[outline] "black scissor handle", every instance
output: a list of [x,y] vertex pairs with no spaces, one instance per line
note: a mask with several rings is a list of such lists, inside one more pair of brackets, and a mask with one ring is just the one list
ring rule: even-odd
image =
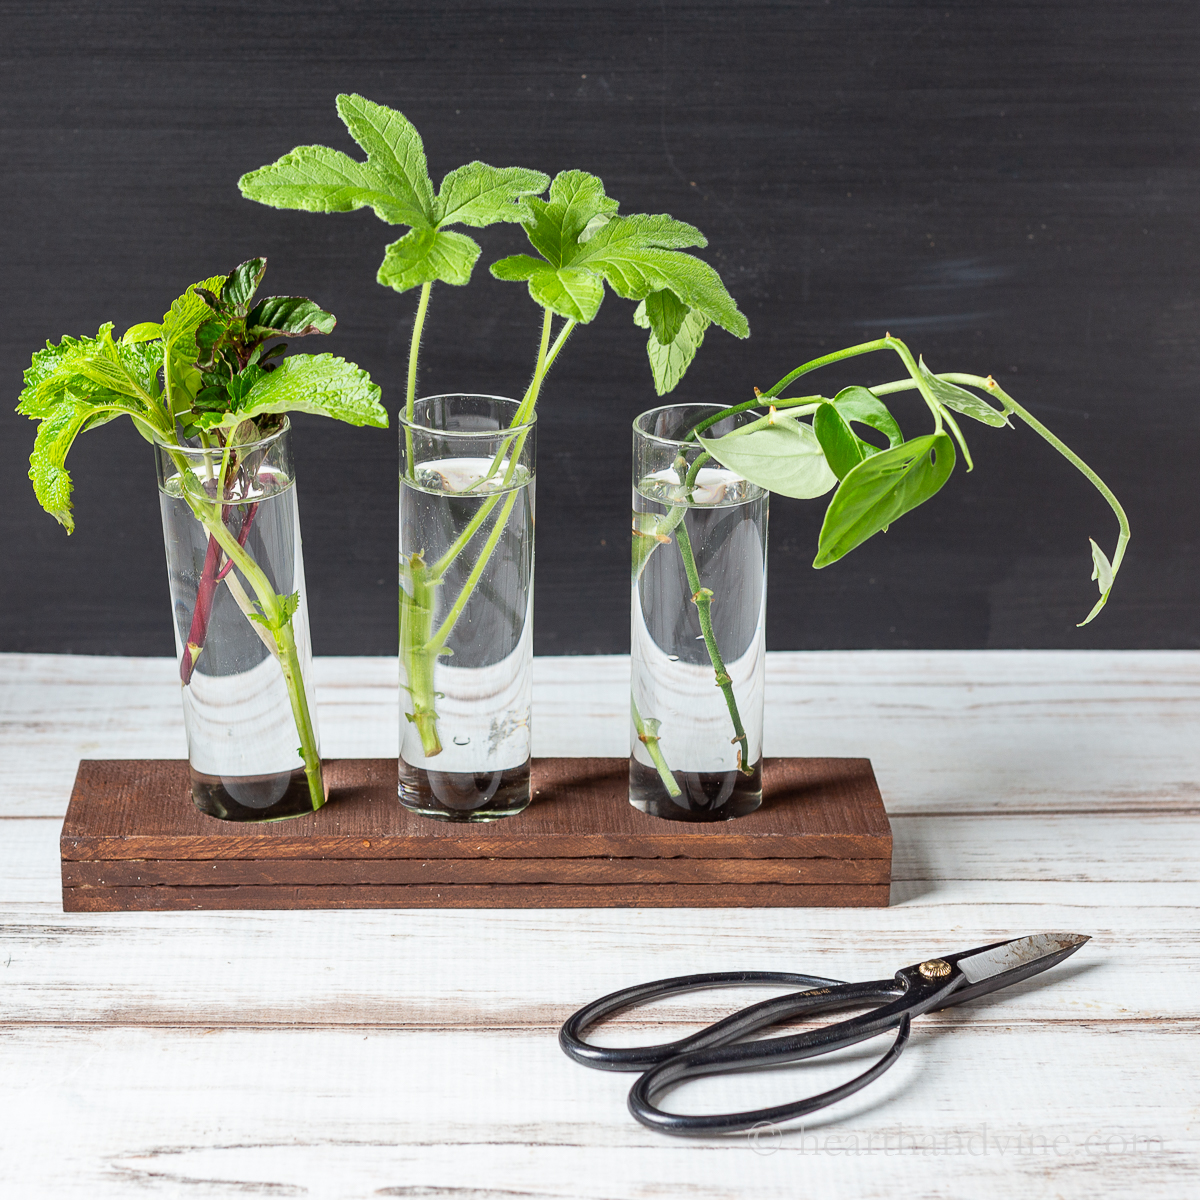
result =
[[563,1025],[559,1033],[559,1045],[569,1057],[580,1064],[598,1069],[620,1071],[643,1071],[682,1053],[723,1045],[736,1038],[778,1022],[799,1011],[787,1003],[799,999],[796,994],[776,998],[740,1011],[690,1036],[668,1043],[652,1046],[617,1048],[593,1046],[583,1041],[581,1034],[592,1025],[619,1010],[638,1006],[659,998],[694,990],[741,985],[777,985],[817,989],[841,986],[841,981],[794,973],[741,971],[700,974],[664,979],[627,988],[602,997],[578,1010]]
[[[911,1018],[937,1005],[963,981],[958,972],[936,982],[925,980],[908,968],[891,981],[843,985],[779,999],[792,1002],[790,1015],[815,1014],[842,1008],[874,1006],[874,1011],[805,1033],[736,1044],[727,1044],[674,1055],[645,1072],[629,1091],[629,1111],[641,1124],[664,1133],[695,1136],[743,1131],[764,1123],[778,1123],[811,1113],[851,1095],[880,1076],[896,1062],[908,1041]],[[871,1038],[897,1027],[897,1035],[891,1047],[871,1068],[848,1082],[823,1093],[788,1104],[736,1113],[704,1116],[667,1113],[654,1104],[655,1095],[683,1080],[720,1073],[759,1069],[819,1056]]]

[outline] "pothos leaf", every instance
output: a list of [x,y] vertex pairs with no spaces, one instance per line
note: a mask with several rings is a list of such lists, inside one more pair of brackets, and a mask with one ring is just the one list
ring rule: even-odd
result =
[[993,427],[1011,426],[1011,422],[1004,412],[996,410],[979,397],[954,384],[939,378],[925,365],[922,357],[919,361],[919,368],[922,379],[936,399],[950,409]]
[[[674,338],[667,345],[660,342],[656,333],[652,331],[647,343],[647,350],[657,395],[664,395],[673,390],[681,380],[703,342],[705,332],[710,323],[705,315],[695,310],[685,310],[686,314]],[[649,327],[650,321],[640,304],[634,315],[635,323]],[[637,319],[640,312],[644,320]]]
[[864,424],[884,434],[888,439],[890,449],[899,445],[904,441],[901,429],[884,403],[867,388],[859,386],[850,386],[837,393],[831,402],[846,421]]
[[899,446],[869,457],[848,473],[838,488],[825,515],[814,566],[819,569],[836,561],[900,517],[934,495],[946,482],[955,465],[954,444],[948,434],[938,433],[914,438]]
[[716,460],[748,481],[778,494],[800,499],[812,499],[824,494],[837,483],[837,478],[827,463],[819,441],[810,426],[786,416],[777,415],[774,423],[749,433],[734,432],[717,439],[697,439]]
[[839,480],[844,479],[849,472],[867,457],[861,443],[839,411],[832,403],[822,402],[813,417],[812,428],[824,452],[827,463]]

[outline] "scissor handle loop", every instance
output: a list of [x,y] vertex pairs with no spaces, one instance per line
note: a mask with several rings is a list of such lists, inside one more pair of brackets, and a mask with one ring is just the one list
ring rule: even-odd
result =
[[809,989],[841,986],[841,981],[796,973],[742,971],[699,974],[658,980],[613,992],[581,1008],[564,1023],[559,1033],[559,1043],[564,1052],[577,1063],[597,1069],[620,1071],[642,1071],[683,1053],[723,1045],[745,1034],[785,1019],[794,1012],[795,994],[770,1000],[743,1010],[690,1036],[660,1045],[635,1047],[596,1047],[582,1040],[583,1032],[604,1018],[620,1010],[635,1007],[656,999],[693,990],[731,986],[785,986]]
[[687,1136],[700,1136],[747,1131],[762,1125],[774,1125],[810,1114],[852,1095],[879,1077],[898,1060],[909,1040],[910,1018],[906,1013],[900,1020],[895,1039],[885,1054],[867,1070],[849,1081],[827,1091],[791,1103],[737,1113],[713,1115],[686,1115],[669,1113],[655,1106],[653,1100],[654,1094],[684,1079],[714,1072],[696,1064],[703,1054],[677,1056],[644,1073],[629,1092],[628,1106],[632,1115],[644,1126],[664,1133]]

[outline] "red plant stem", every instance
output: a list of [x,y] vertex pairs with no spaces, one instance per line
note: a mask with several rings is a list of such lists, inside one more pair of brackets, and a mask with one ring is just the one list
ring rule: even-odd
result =
[[[212,611],[218,587],[232,566],[232,561],[227,561],[223,567],[219,567],[222,553],[216,540],[210,535],[200,582],[198,588],[191,626],[180,662],[180,676],[184,685],[188,684],[205,643]],[[245,546],[258,505],[254,503],[247,510],[237,539],[239,545]],[[221,517],[223,522],[227,519],[231,506],[226,504],[222,509]]]

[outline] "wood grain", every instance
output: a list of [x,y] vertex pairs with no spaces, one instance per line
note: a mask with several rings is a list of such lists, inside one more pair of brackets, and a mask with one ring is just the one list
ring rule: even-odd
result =
[[200,814],[190,802],[187,763],[165,760],[82,761],[60,840],[65,911],[217,908],[719,906],[747,907],[887,904],[892,833],[867,759],[768,759],[763,763],[764,803],[759,811],[736,821],[701,825],[660,820],[629,806],[627,759],[560,758],[534,760],[531,776],[532,804],[516,817],[474,826],[418,818],[397,803],[395,759],[339,760],[328,764],[330,803],[318,813],[285,822],[249,825],[218,821]]
[[[406,910],[62,913],[58,839],[79,758],[181,754],[172,662],[0,656],[0,1034],[6,1069],[0,1073],[0,1190],[18,1200],[317,1195],[352,1200],[384,1195],[469,1200],[645,1200],[649,1198],[794,1200],[798,1189],[832,1199],[1094,1200],[1177,1200],[1200,1190],[1194,1080],[1200,1071],[1197,913],[1200,654],[895,653],[770,655],[767,682],[778,714],[769,750],[873,756],[896,838],[889,908]],[[1065,967],[989,999],[915,1021],[909,1050],[883,1080],[813,1122],[751,1138],[675,1143],[636,1127],[624,1109],[629,1078],[577,1069],[554,1045],[558,1024],[581,1003],[626,984],[684,973],[742,968],[806,970],[841,979],[884,978],[902,964],[1037,929],[1074,929],[1094,939]],[[621,659],[537,661],[543,752],[604,755],[624,750],[627,667]],[[349,757],[389,757],[396,727],[394,660],[317,660],[326,750]],[[830,1062],[687,1084],[670,1098],[681,1111],[707,1111],[783,1101],[846,1078],[866,1065],[870,1044]],[[755,989],[681,995],[651,1010],[620,1016],[599,1036],[613,1044],[678,1037],[768,994]],[[423,858],[437,870],[455,870],[455,859]]]

